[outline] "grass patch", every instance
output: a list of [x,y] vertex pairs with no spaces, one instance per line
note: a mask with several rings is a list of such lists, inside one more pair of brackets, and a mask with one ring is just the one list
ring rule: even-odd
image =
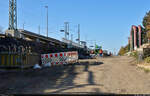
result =
[[144,72],[147,73],[149,73],[150,71],[150,69],[145,69],[144,67]]
[[147,63],[150,63],[150,57],[147,57],[143,60]]
[[150,71],[150,69],[139,66],[137,67],[142,70],[146,73],[149,73]]

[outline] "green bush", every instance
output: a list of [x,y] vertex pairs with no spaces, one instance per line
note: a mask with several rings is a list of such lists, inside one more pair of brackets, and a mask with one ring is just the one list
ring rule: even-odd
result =
[[122,55],[121,56],[127,53],[128,51],[129,53],[130,45],[129,44],[124,47],[122,46],[119,51],[118,54],[118,55]]
[[143,60],[147,63],[150,63],[150,57],[147,57]]
[[139,52],[135,51],[130,54],[130,55],[136,58],[137,60],[138,58],[138,53]]

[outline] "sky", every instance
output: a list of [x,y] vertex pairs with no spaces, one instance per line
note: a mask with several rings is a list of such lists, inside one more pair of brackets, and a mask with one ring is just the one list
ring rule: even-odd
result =
[[[64,29],[64,22],[69,22],[70,26],[70,35],[73,34],[73,40],[77,39],[77,25],[80,24],[81,28],[81,39],[82,41],[86,41],[88,46],[94,45],[95,43],[101,46],[102,46],[103,49],[114,52],[118,52],[121,46],[125,46],[128,42],[128,38],[130,33],[131,26],[134,25],[142,25],[142,21],[144,16],[145,16],[146,12],[150,10],[150,0],[17,0],[17,5],[18,29],[22,29],[24,23],[24,29],[36,33],[38,33],[38,27],[39,25],[41,30],[39,34],[44,35],[46,36],[46,10],[45,6],[48,6],[49,18],[49,37],[55,38],[60,40],[64,37],[64,33],[60,32],[61,29]],[[0,25],[3,29],[5,31],[8,27],[9,18],[8,17],[9,4],[9,0],[1,0],[0,3]]]

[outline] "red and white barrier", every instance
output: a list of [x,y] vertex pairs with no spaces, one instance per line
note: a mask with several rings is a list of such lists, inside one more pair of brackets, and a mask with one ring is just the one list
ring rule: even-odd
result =
[[42,65],[50,64],[51,65],[60,65],[67,64],[75,62],[77,62],[78,58],[78,52],[77,51],[73,51],[71,52],[63,52],[57,53],[43,54],[41,55]]

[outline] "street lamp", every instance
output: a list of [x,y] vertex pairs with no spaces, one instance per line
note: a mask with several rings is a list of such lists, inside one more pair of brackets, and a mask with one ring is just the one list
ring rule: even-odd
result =
[[45,6],[45,7],[47,10],[47,38],[48,36],[48,6]]

